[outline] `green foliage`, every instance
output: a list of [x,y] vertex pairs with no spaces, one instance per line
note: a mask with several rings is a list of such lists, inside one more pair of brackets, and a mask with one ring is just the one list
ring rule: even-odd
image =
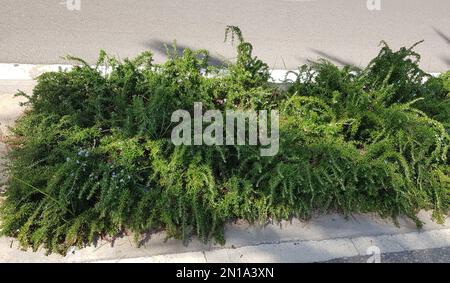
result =
[[[283,91],[268,83],[269,67],[252,54],[252,45],[245,40],[238,28],[229,26],[225,35],[238,43],[236,61],[220,69],[208,65],[208,52],[186,49],[181,56],[174,52],[165,64],[153,64],[151,53],[147,52],[135,59],[121,62],[101,51],[98,65],[91,67],[80,59],[69,57],[81,64],[71,70],[43,74],[28,101],[29,110],[17,121],[10,143],[11,147],[7,198],[1,208],[2,233],[18,238],[24,248],[45,246],[49,252],[65,253],[70,246],[81,247],[94,241],[96,237],[114,236],[125,231],[133,232],[137,239],[146,232],[163,229],[172,237],[186,240],[195,234],[205,241],[212,238],[223,243],[223,226],[228,221],[239,219],[262,223],[294,217],[307,218],[317,212],[339,211],[347,215],[359,212],[376,212],[383,216],[395,217],[403,213],[422,225],[416,214],[419,209],[432,209],[436,221],[442,221],[448,212],[450,201],[450,169],[448,148],[450,144],[450,72],[435,78],[422,71],[418,66],[419,56],[410,47],[394,52],[385,44],[375,59],[363,70],[347,67],[340,69],[326,60],[300,67],[297,80],[287,82],[288,90]],[[169,139],[173,126],[169,119],[174,110],[183,109],[193,112],[193,102],[202,102],[205,109],[276,109],[280,111],[280,152],[272,157],[261,157],[257,146],[174,146]]]

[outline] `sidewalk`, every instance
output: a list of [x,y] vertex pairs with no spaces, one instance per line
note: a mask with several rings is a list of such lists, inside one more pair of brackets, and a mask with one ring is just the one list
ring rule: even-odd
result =
[[[336,214],[314,217],[310,222],[303,222],[296,220],[290,222],[284,222],[280,225],[271,224],[262,229],[244,223],[226,226],[226,236],[227,244],[223,247],[213,246],[189,252],[181,252],[152,256],[128,256],[99,262],[172,262],[245,263],[266,262],[270,263],[283,262],[319,262],[333,259],[360,256],[367,256],[370,247],[376,247],[383,254],[387,253],[449,247],[450,243],[450,220],[443,227],[427,221],[423,231],[418,232],[413,223],[402,218],[400,228],[395,227],[392,222],[370,215],[357,215],[353,218],[347,220]],[[424,220],[429,219],[429,214],[422,212],[420,217]]]
[[[341,215],[333,214],[318,216],[307,222],[296,220],[289,222],[285,221],[279,224],[268,224],[264,228],[250,225],[243,221],[227,225],[225,229],[226,244],[222,246],[211,243],[204,244],[193,238],[187,246],[175,239],[166,240],[165,233],[153,234],[138,248],[131,235],[120,237],[111,241],[100,241],[96,245],[79,250],[74,249],[65,257],[58,255],[46,256],[44,249],[34,253],[30,251],[20,251],[17,240],[5,237],[0,238],[0,262],[204,262],[317,262],[352,257],[367,257],[367,251],[379,250],[382,254],[407,251],[411,251],[450,247],[450,219],[443,226],[432,222],[429,212],[421,212],[419,216],[425,223],[422,231],[418,231],[413,221],[403,218],[399,219],[400,227],[396,227],[390,220],[368,214],[356,215],[349,219],[344,219]],[[19,117],[23,109],[18,105],[20,98],[14,98],[13,94],[19,89],[30,93],[34,85],[33,80],[0,80],[0,133],[7,134],[9,126]],[[0,173],[6,148],[0,138]]]
[[381,219],[372,215],[356,215],[351,219],[346,220],[342,216],[333,214],[316,217],[307,222],[295,220],[291,222],[284,222],[280,225],[270,224],[263,228],[250,225],[244,222],[227,225],[225,234],[226,244],[222,246],[211,244],[202,244],[195,238],[186,246],[180,241],[172,239],[165,241],[165,233],[158,233],[151,236],[139,249],[134,242],[131,235],[118,238],[113,241],[101,241],[94,246],[84,248],[80,250],[73,250],[65,257],[53,254],[45,257],[45,251],[41,250],[36,253],[19,250],[17,241],[11,238],[0,238],[0,262],[109,262],[126,263],[130,262],[151,263],[185,263],[189,262],[206,263],[221,263],[232,262],[236,263],[275,262],[319,262],[352,257],[369,257],[367,253],[380,251],[381,255],[397,252],[412,251],[450,247],[450,223],[448,219],[444,226],[430,222],[428,213],[420,212],[420,218],[426,222],[422,231],[418,231],[412,222],[400,218],[400,228],[396,227],[391,221]]

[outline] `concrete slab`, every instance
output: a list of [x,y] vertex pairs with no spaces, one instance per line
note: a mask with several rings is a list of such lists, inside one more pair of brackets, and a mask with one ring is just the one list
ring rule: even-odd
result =
[[17,240],[7,237],[0,237],[0,262],[13,263],[31,263],[64,262],[64,257],[57,255],[52,255],[46,256],[43,250],[37,252],[27,251],[21,250],[18,244]]
[[406,250],[411,250],[426,249],[447,247],[450,246],[450,229],[445,229],[443,230],[434,230],[415,233],[401,234],[393,236],[402,246]]
[[101,261],[97,263],[174,263],[172,262],[181,263],[206,263],[206,258],[202,252],[191,252],[189,253],[176,254],[168,255],[163,255],[151,257],[144,257],[132,259],[125,259],[113,260]]
[[[319,240],[327,239],[331,235],[337,238],[350,237],[355,237],[367,235],[384,235],[413,232],[417,231],[416,224],[411,220],[405,217],[398,218],[399,226],[396,226],[391,218],[381,218],[374,214],[368,214],[356,214],[348,219],[338,214],[319,215],[308,221],[303,221],[296,219],[289,221],[283,221],[279,224],[267,225],[262,232],[262,242],[269,243],[273,243],[286,241]],[[424,223],[423,230],[441,229],[446,227],[450,227],[450,221],[448,217],[443,225],[438,224],[431,219],[431,214],[425,211],[420,211],[418,216]]]
[[[275,244],[263,244],[230,249],[226,248],[200,252],[192,252],[179,254],[159,256],[122,259],[103,261],[97,262],[116,262],[120,263],[127,262],[139,263],[152,262],[177,263],[192,262],[223,263],[274,263],[321,262],[342,259],[345,263],[347,259],[359,259],[360,262],[366,262],[373,253],[367,254],[368,251],[380,250],[380,258],[386,258],[386,256],[396,253],[409,253],[423,250],[438,249],[448,249],[450,246],[450,229],[437,230],[421,233],[415,232],[402,234],[367,237],[345,238],[340,238],[318,241],[287,242]],[[411,259],[404,257],[396,262],[410,261]],[[409,242],[414,243],[422,243],[419,245],[413,245],[405,247]],[[442,261],[447,259],[443,258],[435,257],[435,261]],[[372,250],[368,249],[370,246]]]
[[21,90],[30,95],[35,84],[35,81],[20,81],[0,80],[0,143],[1,141],[1,137],[9,134],[9,130],[8,127],[12,126],[15,120],[23,113],[24,107],[20,107],[20,103],[26,101],[26,99],[22,97],[15,97],[14,95],[20,90]]
[[[5,75],[0,73],[0,95],[5,94],[14,94],[18,92],[18,90],[24,91],[25,93],[30,94],[31,94],[33,89],[36,84],[36,80],[26,79],[5,79]],[[0,71],[2,68],[2,64],[0,64]]]
[[379,248],[380,252],[388,251],[393,252],[398,252],[406,250],[399,241],[399,239],[392,235],[384,235],[380,236],[361,237],[353,238],[352,241],[358,252],[362,256],[366,256],[369,248],[375,246]]
[[208,263],[212,262],[253,263],[300,262],[309,262],[324,261],[336,258],[345,257],[349,257],[358,255],[357,251],[349,239],[338,239],[334,240],[314,241],[294,242],[275,244],[264,244],[255,246],[251,246],[234,249],[230,249],[214,251],[206,251],[205,255]]
[[439,230],[432,230],[421,232],[379,236],[363,237],[353,238],[352,241],[358,251],[359,255],[365,256],[369,247],[375,246],[380,249],[381,253],[392,252],[399,252],[412,250],[429,249],[448,247],[450,246],[450,229],[443,229]]

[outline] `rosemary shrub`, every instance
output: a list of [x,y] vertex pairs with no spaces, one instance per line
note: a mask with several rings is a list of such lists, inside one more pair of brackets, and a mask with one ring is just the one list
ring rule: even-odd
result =
[[[11,147],[6,198],[1,207],[1,233],[18,238],[23,248],[44,246],[50,252],[64,253],[72,246],[81,247],[94,241],[96,237],[113,236],[125,231],[134,233],[138,241],[145,232],[164,229],[168,236],[186,240],[194,234],[205,241],[212,238],[223,243],[223,227],[226,222],[238,219],[261,223],[297,217],[307,219],[314,213],[337,211],[347,215],[360,212],[375,212],[384,217],[408,216],[421,225],[416,215],[420,209],[432,210],[436,221],[442,221],[448,212],[450,200],[450,169],[448,148],[450,143],[450,72],[435,78],[421,70],[418,64],[420,57],[412,48],[402,48],[395,52],[385,45],[367,67],[361,70],[348,66],[340,68],[325,60],[299,67],[298,79],[286,82],[288,89],[282,89],[269,82],[270,74],[268,66],[252,54],[252,45],[245,41],[239,29],[228,26],[227,32],[237,44],[237,60],[220,68],[208,65],[208,51],[185,49],[181,56],[174,52],[164,64],[153,64],[151,52],[146,52],[134,59],[120,61],[101,51],[97,66],[92,67],[77,57],[78,66],[69,71],[50,72],[40,76],[32,95],[20,94],[28,98],[26,113],[17,121],[9,141]],[[200,102],[208,109],[280,110],[280,151],[274,157],[261,157],[256,146],[174,146],[170,140],[171,125],[170,114],[177,109],[192,111],[193,102]],[[106,65],[111,71],[106,74],[101,71]]]

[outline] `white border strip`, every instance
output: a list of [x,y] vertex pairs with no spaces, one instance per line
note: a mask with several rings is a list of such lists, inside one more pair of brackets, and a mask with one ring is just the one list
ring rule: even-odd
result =
[[[70,70],[73,66],[68,64],[52,64],[48,65],[32,64],[18,64],[0,63],[0,80],[33,80],[41,74],[45,72],[56,71],[60,69],[66,70]],[[286,78],[292,80],[296,80],[296,74],[298,74],[298,70],[289,70],[275,69],[270,71],[273,82],[283,82]],[[429,73],[434,76],[439,76],[441,73]]]
[[64,69],[68,69],[72,68],[72,65],[68,65],[54,64],[50,65],[20,64],[16,64],[0,63],[0,80],[33,80],[42,73],[52,71],[57,71],[61,68]]

